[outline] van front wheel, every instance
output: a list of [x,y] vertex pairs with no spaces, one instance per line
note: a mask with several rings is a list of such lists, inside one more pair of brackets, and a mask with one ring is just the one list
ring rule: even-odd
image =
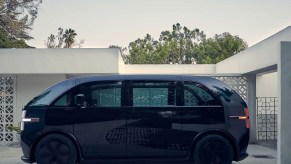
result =
[[209,135],[202,138],[202,139],[198,141],[194,148],[194,153],[193,158],[194,164],[231,164],[233,159],[234,154],[233,149],[231,145],[228,140],[221,136],[217,135]]
[[48,164],[52,163],[57,164],[74,164],[76,160],[76,149],[74,145],[71,140],[66,137],[62,135],[56,134],[52,134],[47,136],[40,140],[40,141],[37,145],[35,151],[35,157],[37,164]]

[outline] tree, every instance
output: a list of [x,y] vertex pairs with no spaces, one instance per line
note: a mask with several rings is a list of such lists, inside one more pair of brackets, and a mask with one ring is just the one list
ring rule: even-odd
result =
[[179,23],[173,25],[172,31],[162,31],[159,40],[164,48],[166,48],[165,53],[167,53],[168,58],[167,62],[174,63],[184,64],[188,64],[192,63],[194,58],[196,58],[196,56],[194,52],[194,50],[200,42],[200,41],[206,37],[203,31],[200,31],[198,28],[191,30],[186,27],[182,27]]
[[126,63],[135,64],[197,64],[195,63],[204,64],[209,64],[216,63],[229,57],[247,48],[247,43],[242,39],[237,36],[233,36],[229,33],[225,33],[218,35],[216,35],[212,38],[207,38],[203,31],[196,28],[192,30],[177,23],[172,26],[172,31],[162,31],[160,35],[159,40],[156,40],[148,34],[142,39],[138,39],[130,43],[128,47],[129,52]]
[[25,40],[33,39],[32,38],[28,33],[31,29],[35,19],[37,16],[40,3],[42,3],[42,0],[0,0],[0,48],[32,48],[25,43]]
[[8,36],[0,27],[0,48],[34,48],[32,47],[28,46],[23,39],[12,39],[8,38]]
[[129,51],[128,62],[132,64],[156,64],[159,62],[156,55],[156,50],[158,42],[151,37],[152,36],[148,34],[143,38],[145,39],[138,39],[133,42],[130,43],[128,47],[129,49]]
[[71,48],[75,46],[78,46],[76,47],[81,48],[83,45],[85,41],[85,40],[81,39],[79,43],[75,43],[75,36],[77,36],[77,34],[74,30],[70,28],[66,30],[65,29],[65,34],[63,28],[58,28],[58,33],[57,35],[51,34],[45,41],[45,46],[48,48]]
[[9,38],[8,38],[6,33],[0,28],[0,48],[9,48],[11,43],[10,42]]
[[217,63],[244,50],[248,47],[247,43],[242,39],[237,36],[234,36],[229,33],[225,32],[225,33],[218,35],[216,34],[213,38],[209,38],[202,41],[199,45],[195,51],[196,51],[197,57],[196,59],[199,64],[208,64]]
[[37,16],[40,3],[42,3],[42,0],[0,0],[0,26],[5,33],[9,39],[17,39],[28,40],[33,38],[29,35],[28,31],[30,31],[34,22],[34,21]]
[[146,35],[144,39],[139,39],[129,44],[129,63],[134,64],[184,64],[193,63],[195,58],[196,58],[194,49],[195,49],[202,39],[206,38],[205,37],[204,33],[198,29],[191,30],[186,27],[182,27],[179,23],[173,25],[172,31],[161,31],[160,37],[158,41],[154,39],[148,34]]
[[[45,44],[47,48],[62,48],[64,40],[63,28],[62,30],[62,28],[58,28],[58,34],[56,36],[52,34],[48,37],[47,41],[45,41]],[[56,44],[56,38],[58,42]]]
[[66,30],[64,36],[63,34],[65,44],[64,48],[72,48],[75,42],[75,36],[78,34],[72,29],[70,28]]

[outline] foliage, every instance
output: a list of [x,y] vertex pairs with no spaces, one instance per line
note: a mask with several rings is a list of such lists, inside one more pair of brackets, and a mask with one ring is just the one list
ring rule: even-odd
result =
[[65,30],[65,34],[63,28],[58,28],[58,33],[57,35],[51,34],[47,39],[45,42],[45,46],[48,48],[71,48],[75,46],[78,46],[76,47],[81,48],[83,46],[84,42],[84,40],[80,40],[79,44],[78,42],[77,44],[75,38],[77,35],[78,34],[74,30],[70,28]]
[[0,48],[33,48],[29,46],[28,46],[23,39],[14,39],[8,38],[7,34],[0,28]]
[[200,42],[200,41],[206,37],[203,31],[201,31],[198,29],[191,30],[186,27],[182,27],[178,22],[176,25],[173,25],[172,31],[162,31],[159,40],[161,45],[164,50],[165,55],[164,56],[168,57],[167,63],[189,64],[194,62],[193,61],[195,57],[196,57],[194,51],[197,46]]
[[16,127],[9,125],[11,126],[7,126],[6,129],[12,131],[14,131],[18,134],[20,134],[21,130],[20,131],[20,127]]
[[64,48],[72,48],[72,47],[75,42],[75,36],[78,34],[72,29],[70,28],[66,30],[64,36],[63,34],[65,44]]
[[[52,34],[50,35],[45,43],[46,47],[49,48],[62,48],[63,43],[64,41],[63,30],[62,28],[58,28],[58,34],[56,36]],[[55,42],[56,38],[58,42],[56,44],[56,40]]]
[[200,41],[205,37],[204,33],[198,29],[191,30],[186,27],[182,27],[178,22],[177,24],[173,25],[172,31],[161,31],[160,37],[158,41],[153,38],[148,34],[142,39],[138,39],[133,42],[129,43],[129,63],[134,64],[170,64],[168,63],[176,64],[176,63],[180,64],[193,63],[195,57],[194,50],[197,46]]
[[229,33],[224,33],[207,39],[203,31],[196,29],[191,30],[187,27],[183,27],[178,23],[174,24],[171,31],[162,31],[160,35],[159,40],[155,40],[152,36],[148,34],[142,39],[138,39],[130,43],[128,47],[129,53],[126,57],[125,63],[136,64],[193,64],[197,63],[202,64],[207,64],[216,63],[237,53],[247,48],[247,43],[243,40],[237,36],[233,36]]
[[196,50],[197,56],[197,62],[201,64],[216,63],[217,63],[236,54],[241,51],[245,50],[248,46],[246,42],[242,39],[237,36],[234,36],[229,33],[224,33],[219,35],[215,35],[213,38],[209,38],[200,43]]
[[37,16],[40,3],[42,3],[42,0],[0,0],[0,26],[7,35],[8,39],[19,39],[28,40],[33,38],[28,34],[29,29],[30,31],[31,29],[35,19]]
[[129,63],[134,64],[154,64],[158,62],[159,62],[160,59],[157,57],[159,57],[156,52],[157,52],[157,47],[158,41],[156,41],[148,34],[147,34],[144,39],[138,39],[135,41],[130,43],[129,46],[129,57],[128,59]]

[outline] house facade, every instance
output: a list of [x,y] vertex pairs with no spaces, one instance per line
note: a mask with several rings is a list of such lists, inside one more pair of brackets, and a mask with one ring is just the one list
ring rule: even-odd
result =
[[[36,95],[46,88],[60,81],[70,78],[79,76],[100,75],[125,74],[178,74],[208,76],[219,79],[225,82],[238,92],[245,100],[249,106],[251,123],[250,136],[251,142],[255,142],[259,139],[278,139],[279,151],[284,152],[291,143],[288,137],[291,137],[291,131],[284,131],[291,123],[289,119],[284,117],[291,113],[288,109],[288,102],[291,102],[291,81],[290,68],[291,45],[291,26],[275,34],[242,52],[216,64],[168,65],[169,64],[157,65],[125,65],[118,49],[104,48],[106,49],[0,49],[0,144],[16,141],[15,134],[4,127],[11,125],[17,126],[21,119],[21,109]],[[271,124],[266,124],[258,118],[263,116],[270,117]],[[281,154],[283,160],[289,159],[288,155]],[[283,142],[288,144],[281,145]],[[282,113],[287,114],[282,116]]]

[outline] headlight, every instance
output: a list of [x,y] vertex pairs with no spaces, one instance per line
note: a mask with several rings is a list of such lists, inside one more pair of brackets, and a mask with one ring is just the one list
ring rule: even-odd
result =
[[26,110],[23,110],[22,113],[21,130],[22,132],[24,129],[24,123],[27,122],[34,123],[35,122],[39,122],[39,118],[26,118]]
[[21,126],[20,130],[23,131],[24,129],[24,120],[23,122],[24,118],[25,120],[26,110],[23,110],[22,113],[21,122]]

